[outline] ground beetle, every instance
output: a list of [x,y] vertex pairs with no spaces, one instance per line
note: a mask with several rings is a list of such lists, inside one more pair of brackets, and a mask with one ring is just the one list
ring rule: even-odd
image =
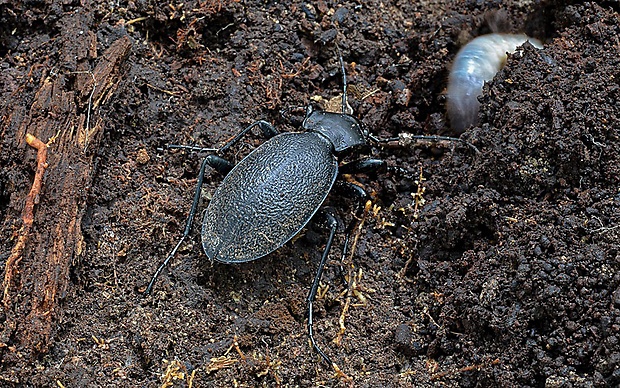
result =
[[301,132],[279,133],[270,123],[261,120],[250,125],[219,149],[172,145],[168,148],[182,148],[201,152],[224,153],[254,127],[259,127],[269,139],[249,154],[235,166],[226,160],[213,154],[207,156],[202,162],[192,205],[182,237],[154,274],[145,292],[150,293],[158,276],[175,254],[183,241],[189,235],[200,197],[201,188],[207,165],[226,176],[215,192],[205,213],[202,226],[202,243],[204,251],[211,261],[216,260],[223,263],[238,263],[251,261],[265,256],[281,247],[299,233],[315,215],[320,216],[329,227],[330,233],[307,300],[309,337],[314,348],[329,365],[334,365],[330,359],[318,346],[313,335],[313,305],[323,270],[339,223],[330,212],[321,210],[321,206],[334,185],[347,196],[355,198],[359,201],[357,213],[346,229],[345,241],[341,256],[346,257],[351,233],[363,212],[368,195],[362,188],[351,183],[336,180],[339,175],[383,169],[387,169],[386,161],[376,159],[363,159],[339,166],[338,158],[367,145],[367,138],[376,139],[363,130],[359,121],[348,113],[346,76],[342,56],[339,56],[344,88],[341,113],[328,112],[307,107]]

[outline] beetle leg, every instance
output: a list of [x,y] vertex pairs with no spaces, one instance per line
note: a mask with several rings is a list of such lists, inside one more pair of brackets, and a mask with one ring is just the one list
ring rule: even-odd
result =
[[341,257],[341,262],[345,259],[348,249],[349,242],[351,235],[359,221],[362,217],[365,209],[365,205],[370,195],[361,187],[353,183],[338,181],[336,184],[336,190],[344,195],[357,201],[358,203],[358,207],[356,211],[354,219],[350,222],[345,231],[345,241]]
[[342,263],[344,263],[349,250],[350,243],[353,233],[359,222],[363,218],[363,214],[366,208],[366,203],[369,198],[369,194],[361,187],[353,183],[341,181],[336,181],[334,189],[339,193],[344,195],[357,201],[358,205],[355,215],[345,230],[345,239],[342,250],[341,255],[339,269],[341,279],[346,288],[349,284],[345,278],[345,272]]
[[[343,263],[349,251],[350,242],[354,231],[366,210],[366,203],[369,198],[368,193],[361,187],[355,184],[349,182],[337,181],[335,187],[336,190],[344,195],[357,201],[358,207],[355,216],[351,221],[345,231],[345,239],[342,251],[340,262]],[[339,166],[339,174],[348,174],[381,171],[395,172],[407,177],[407,171],[399,167],[388,166],[384,160],[376,159],[362,159]],[[346,287],[348,284],[344,278],[344,271],[341,263],[340,267],[340,275]]]
[[357,173],[380,172],[393,172],[405,177],[409,176],[408,172],[404,169],[400,167],[394,166],[389,166],[385,160],[377,159],[361,159],[355,161],[344,164],[339,167],[339,174],[353,174]]
[[279,133],[272,124],[268,122],[263,120],[259,120],[251,124],[240,132],[234,137],[219,149],[220,153],[224,152],[236,143],[244,136],[253,128],[257,126],[260,128],[264,136],[268,139],[275,136]]
[[329,365],[333,367],[334,365],[330,358],[322,351],[315,341],[313,333],[313,304],[315,300],[318,288],[330,249],[333,243],[334,236],[338,227],[338,223],[334,215],[327,211],[321,211],[320,215],[324,217],[330,230],[330,233],[316,274],[310,291],[307,299],[308,309],[308,334],[313,347]]
[[208,165],[224,175],[226,175],[234,166],[226,160],[220,157],[213,155],[209,155],[203,160],[198,177],[193,201],[185,226],[182,236],[176,245],[160,265],[152,277],[144,293],[146,295],[150,294],[153,288],[155,282],[163,270],[174,256],[181,245],[190,233],[193,222],[197,209],[200,198],[201,190],[206,170],[206,166]]
[[213,168],[221,174],[225,176],[231,171],[234,166],[231,162],[225,159],[215,155],[210,155],[205,158],[208,165]]
[[268,139],[275,136],[279,133],[272,124],[263,120],[259,120],[246,127],[220,148],[213,148],[193,146],[171,144],[167,145],[167,149],[185,149],[198,152],[211,152],[222,153],[226,151],[235,144],[252,129],[258,126],[261,130],[264,137]]
[[384,160],[378,159],[362,159],[344,164],[339,167],[339,174],[350,174],[372,172],[383,170],[387,168],[387,164]]

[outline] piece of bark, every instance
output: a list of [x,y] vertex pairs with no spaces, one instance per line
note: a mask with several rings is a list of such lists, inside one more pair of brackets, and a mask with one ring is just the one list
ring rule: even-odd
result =
[[[113,97],[117,85],[124,76],[123,66],[132,45],[127,36],[114,41],[103,54],[96,58],[96,36],[87,28],[90,23],[88,15],[83,11],[67,15],[62,25],[59,51],[63,54],[58,65],[41,83],[28,112],[19,107],[8,107],[1,115],[9,119],[0,124],[0,133],[4,137],[14,136],[14,140],[3,138],[3,144],[18,143],[17,148],[26,147],[24,140],[26,133],[31,133],[44,142],[52,138],[48,150],[48,167],[43,180],[43,189],[39,195],[39,202],[34,212],[34,222],[14,274],[3,286],[7,293],[4,310],[5,323],[0,336],[0,346],[4,352],[2,359],[6,362],[14,358],[27,360],[47,351],[57,323],[62,321],[63,313],[59,301],[65,296],[69,282],[69,271],[73,262],[79,257],[83,249],[81,222],[86,209],[86,200],[93,178],[94,150],[98,148],[106,120],[100,113],[99,108]],[[85,39],[74,39],[76,29],[80,30]],[[12,196],[12,200],[23,201],[23,196]],[[13,202],[9,208],[19,208]],[[90,70],[91,62],[95,63],[94,69]]]

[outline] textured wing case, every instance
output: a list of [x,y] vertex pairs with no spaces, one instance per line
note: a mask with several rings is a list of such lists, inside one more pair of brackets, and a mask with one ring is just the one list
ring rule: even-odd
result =
[[208,257],[225,263],[244,262],[260,258],[276,250],[295,236],[308,222],[323,203],[335,180],[338,169],[337,161],[327,140],[316,133],[283,133],[267,141],[242,160],[226,177],[214,194],[204,217],[202,231],[203,248]]

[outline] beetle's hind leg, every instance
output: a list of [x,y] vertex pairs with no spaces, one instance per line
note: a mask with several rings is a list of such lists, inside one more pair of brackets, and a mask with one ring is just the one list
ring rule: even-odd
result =
[[313,304],[316,298],[318,288],[331,246],[332,246],[335,234],[338,227],[338,222],[333,214],[326,210],[321,210],[318,216],[324,219],[325,222],[330,231],[328,239],[311,288],[307,299],[308,317],[308,334],[313,347],[330,366],[334,367],[335,364],[330,359],[321,349],[317,344],[314,337],[313,326]]
[[223,153],[236,143],[242,138],[253,128],[257,126],[261,129],[264,137],[268,139],[274,137],[279,133],[277,129],[270,123],[266,121],[262,120],[258,120],[245,128],[225,144],[218,150],[219,153]]
[[[197,209],[200,197],[201,190],[207,165],[213,168],[224,176],[228,174],[234,166],[232,163],[216,155],[210,154],[203,160],[197,180],[197,183],[191,208],[181,237],[176,245],[160,265],[151,279],[144,293],[146,295],[151,293],[155,282],[163,270],[174,256],[183,242],[189,235]],[[268,121],[260,120],[251,124],[245,128],[219,148],[206,148],[182,145],[168,145],[167,149],[186,149],[199,152],[210,152],[223,153],[236,143],[252,129],[255,127],[259,127],[266,138],[270,138],[275,136],[279,133]]]
[[181,237],[176,245],[160,265],[152,277],[144,293],[146,295],[150,294],[158,277],[174,256],[183,242],[190,233],[194,218],[196,213],[207,165],[213,168],[225,176],[235,166],[228,161],[215,155],[208,155],[202,162],[198,177],[192,205],[187,219],[185,225],[183,233]]
[[259,120],[254,122],[242,130],[232,138],[219,148],[208,148],[196,146],[182,145],[171,144],[167,145],[167,149],[185,149],[197,152],[214,152],[220,154],[222,154],[244,137],[249,131],[255,127],[259,127],[266,139],[276,136],[280,132],[270,123],[263,120]]

